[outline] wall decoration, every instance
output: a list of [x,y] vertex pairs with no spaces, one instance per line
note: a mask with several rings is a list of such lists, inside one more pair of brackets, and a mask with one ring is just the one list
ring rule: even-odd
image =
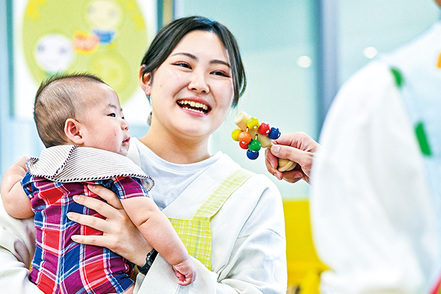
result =
[[[55,73],[87,72],[96,74],[117,91],[123,106],[137,104],[135,99],[142,99],[141,104],[145,106],[146,98],[139,90],[137,75],[140,61],[147,47],[157,30],[157,19],[158,13],[156,0],[74,0],[20,0],[14,2],[14,48],[15,87],[14,116],[25,118],[32,117],[32,110],[35,91],[42,80]],[[128,114],[126,110],[125,116],[133,118],[146,115],[145,107],[129,107],[134,113]],[[140,111],[140,115],[135,112]]]

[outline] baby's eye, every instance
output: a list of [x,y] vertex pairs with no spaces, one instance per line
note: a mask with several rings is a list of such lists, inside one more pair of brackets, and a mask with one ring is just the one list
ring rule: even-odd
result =
[[110,113],[106,116],[115,117],[116,117],[116,113]]

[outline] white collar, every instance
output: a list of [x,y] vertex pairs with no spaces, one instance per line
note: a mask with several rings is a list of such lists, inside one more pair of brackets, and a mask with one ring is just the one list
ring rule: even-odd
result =
[[119,176],[132,177],[143,180],[143,186],[149,191],[154,183],[150,176],[146,175],[141,168],[128,158],[122,155],[109,151],[87,147],[81,147],[74,145],[61,145],[48,148],[43,150],[39,158],[32,157],[28,160],[27,165],[28,172],[33,176],[42,177],[55,181],[65,183],[90,181],[108,179]]

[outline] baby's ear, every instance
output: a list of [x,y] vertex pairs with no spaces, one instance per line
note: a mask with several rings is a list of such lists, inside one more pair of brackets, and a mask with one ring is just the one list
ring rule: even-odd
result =
[[67,138],[70,141],[74,144],[79,146],[83,144],[84,142],[83,138],[80,131],[80,126],[79,122],[72,118],[68,118],[65,123],[64,131]]

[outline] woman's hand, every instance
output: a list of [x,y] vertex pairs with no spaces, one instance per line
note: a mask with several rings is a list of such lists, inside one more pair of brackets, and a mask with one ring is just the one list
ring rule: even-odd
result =
[[[265,163],[268,171],[280,180],[283,179],[289,182],[294,183],[301,179],[303,179],[309,183],[309,178],[313,160],[313,155],[317,150],[320,145],[305,133],[293,133],[284,135],[273,141],[273,146],[265,150],[266,158]],[[278,163],[278,158],[284,159],[288,159],[298,164],[293,170],[284,172],[277,171]]]
[[73,241],[83,244],[105,247],[120,255],[130,261],[139,266],[144,266],[146,255],[152,248],[144,238],[129,218],[122,207],[121,203],[115,193],[99,185],[88,185],[89,190],[103,198],[107,203],[98,199],[82,195],[74,196],[74,201],[89,208],[94,210],[105,218],[103,219],[97,217],[70,212],[67,217],[73,221],[90,227],[103,232],[103,235],[91,235],[87,236],[81,235],[75,235],[71,237]]

